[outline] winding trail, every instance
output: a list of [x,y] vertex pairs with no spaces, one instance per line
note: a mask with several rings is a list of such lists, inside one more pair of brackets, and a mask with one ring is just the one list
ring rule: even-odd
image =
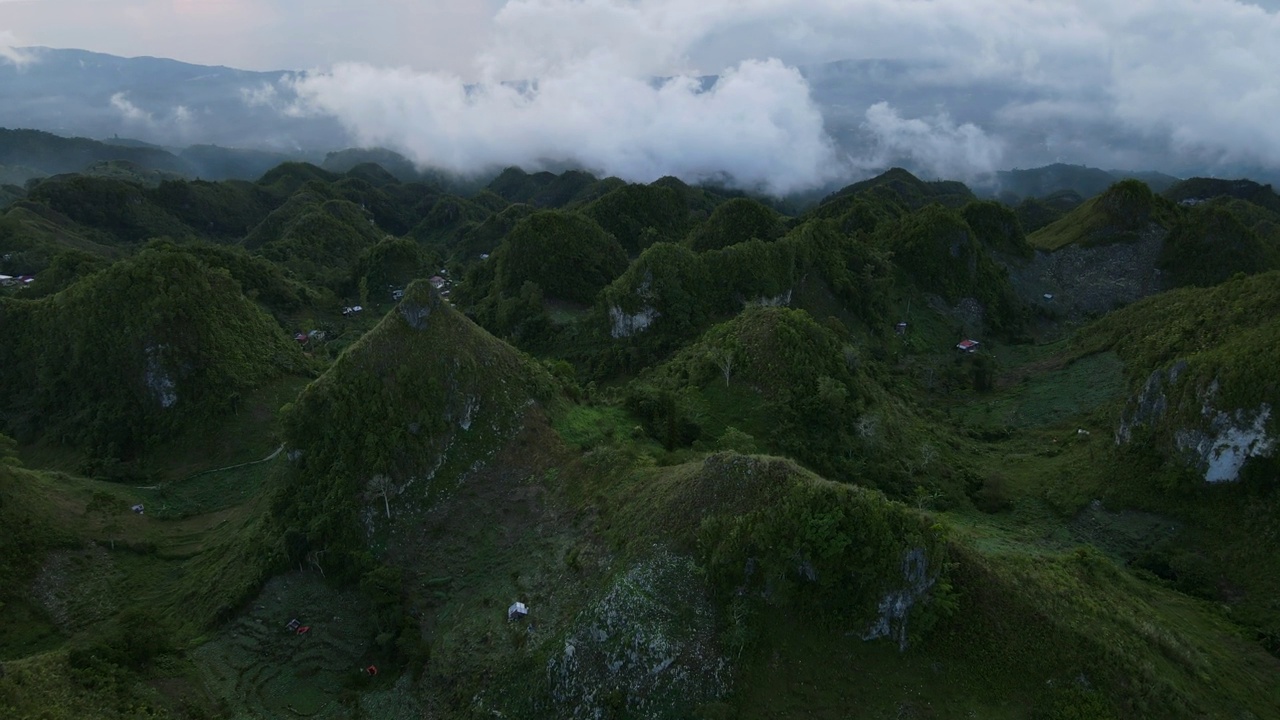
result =
[[[268,462],[276,458],[284,450],[284,444],[280,444],[271,454],[264,458],[256,460],[224,467],[206,470],[198,472],[183,478],[184,481],[207,474],[230,470]],[[135,486],[135,489],[144,490],[160,490],[160,485],[154,486]]]

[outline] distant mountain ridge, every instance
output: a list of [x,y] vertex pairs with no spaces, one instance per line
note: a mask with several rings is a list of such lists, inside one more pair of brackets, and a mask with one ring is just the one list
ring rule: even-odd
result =
[[[168,148],[204,145],[244,148],[292,156],[320,154],[352,146],[356,141],[335,117],[284,112],[297,99],[288,80],[307,73],[287,70],[264,72],[193,64],[153,57],[124,58],[79,49],[19,48],[32,61],[21,66],[0,61],[0,127],[35,128],[64,135],[98,138],[133,138]],[[989,194],[1010,190],[1022,198],[1069,188],[1088,198],[1109,185],[1099,173],[1145,180],[1159,193],[1170,180],[1166,174],[1087,169],[1083,165],[1112,167],[1116,161],[1106,148],[1124,147],[1131,163],[1181,175],[1245,176],[1280,183],[1276,167],[1203,167],[1193,159],[1177,158],[1168,144],[1121,127],[1074,126],[1069,118],[1050,120],[1032,129],[1007,123],[998,110],[1047,99],[1040,91],[983,80],[948,87],[929,79],[939,68],[928,63],[860,58],[798,67],[839,153],[867,174],[899,164],[924,179],[954,178],[965,173],[922,152],[885,143],[868,121],[868,111],[884,102],[902,120],[940,117],[957,126],[971,124],[1002,144],[1004,162],[1025,167],[1051,166],[1064,177],[1048,184],[1017,170],[998,172]],[[991,176],[991,168],[969,168],[974,176],[965,178],[975,186]],[[1076,165],[1065,165],[1050,145],[1066,147]],[[703,91],[715,86],[719,76],[699,77]],[[563,158],[546,158],[549,170]]]
[[214,144],[284,151],[311,149],[336,149],[351,144],[351,138],[334,119],[326,117],[287,117],[265,100],[263,88],[278,88],[282,79],[299,73],[282,71],[258,72],[189,64],[173,60],[148,57],[126,58],[81,50],[35,47],[21,49],[32,61],[21,66],[0,62],[0,127],[34,127],[56,133],[100,138],[121,135],[166,145]]

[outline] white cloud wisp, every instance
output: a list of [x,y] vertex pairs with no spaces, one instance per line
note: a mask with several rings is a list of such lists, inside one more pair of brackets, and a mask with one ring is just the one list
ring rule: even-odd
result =
[[604,59],[567,65],[527,86],[499,83],[468,85],[453,76],[350,65],[296,79],[293,87],[302,106],[336,116],[362,144],[386,146],[406,153],[417,162],[463,173],[515,164],[533,169],[547,162],[568,161],[631,181],[648,182],[669,174],[693,181],[729,176],[739,185],[778,195],[814,186],[840,175],[833,146],[824,130],[822,116],[799,72],[776,60],[748,61],[726,71],[706,90],[699,79],[682,75],[659,82],[621,74]]

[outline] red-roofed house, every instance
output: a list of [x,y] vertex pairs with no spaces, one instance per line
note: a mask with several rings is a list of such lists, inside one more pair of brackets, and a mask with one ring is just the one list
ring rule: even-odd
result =
[[966,353],[971,353],[976,352],[980,344],[978,341],[968,339],[964,339],[954,347],[959,350]]

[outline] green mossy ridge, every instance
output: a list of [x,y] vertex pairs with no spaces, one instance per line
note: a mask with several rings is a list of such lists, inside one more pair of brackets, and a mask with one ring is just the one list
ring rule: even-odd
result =
[[1125,180],[1115,184],[1102,194],[1090,199],[1055,222],[1032,233],[1028,238],[1030,245],[1039,250],[1054,251],[1073,244],[1098,245],[1116,242],[1130,242],[1138,240],[1141,234],[1152,225],[1168,229],[1178,217],[1172,202],[1152,193],[1146,184],[1138,180]]
[[1057,192],[1043,198],[1028,198],[1019,203],[1014,209],[1023,227],[1028,234],[1033,233],[1055,222],[1084,203],[1085,198],[1070,190]]
[[279,199],[257,185],[242,181],[209,182],[205,181],[167,181],[147,193],[148,198],[200,235],[226,241],[239,241],[264,219],[279,203]]
[[976,199],[972,192],[962,183],[955,181],[941,181],[927,182],[921,180],[902,168],[893,168],[877,176],[848,186],[823,199],[819,206],[851,196],[864,196],[897,208],[899,213],[918,209],[937,202],[949,207],[958,208]]
[[735,315],[746,304],[761,301],[786,304],[787,294],[809,275],[822,282],[866,327],[881,328],[887,317],[891,265],[886,253],[862,237],[843,234],[834,220],[812,219],[794,229],[781,239],[771,242],[755,239],[699,254],[675,243],[656,243],[644,251],[619,278],[601,292],[594,321],[607,329],[613,321],[613,309],[629,316],[649,310],[658,312],[652,325],[626,341],[640,353],[660,354],[704,329],[714,319]]
[[127,161],[150,170],[187,174],[192,169],[179,158],[158,147],[135,147],[105,143],[85,138],[68,138],[37,130],[0,128],[0,165],[21,165],[37,168],[46,174],[75,173],[94,163],[116,161]]
[[1176,360],[1201,356],[1218,360],[1214,364],[1226,375],[1221,378],[1224,393],[1241,392],[1240,398],[1256,397],[1274,382],[1274,366],[1268,374],[1266,366],[1274,359],[1270,352],[1260,352],[1276,331],[1280,310],[1280,272],[1273,271],[1248,277],[1238,277],[1215,287],[1178,289],[1146,299],[1111,314],[1087,328],[1075,339],[1076,353],[1086,354],[1104,349],[1114,349],[1125,362],[1131,387],[1139,388],[1153,370],[1164,367]]
[[334,199],[332,190],[327,187],[313,184],[292,196],[251,231],[244,240],[244,247],[258,253],[310,282],[339,291],[347,290],[352,277],[351,271],[363,251],[375,245],[386,237],[359,206],[344,199]]
[[1194,207],[1175,223],[1165,241],[1159,262],[1160,269],[1168,273],[1175,286],[1205,286],[1218,284],[1238,273],[1253,274],[1280,267],[1280,245],[1274,241],[1266,242],[1225,205],[1214,203]]
[[1175,202],[1203,200],[1222,197],[1244,200],[1275,213],[1280,213],[1280,195],[1269,185],[1264,185],[1245,179],[1229,180],[1212,178],[1194,177],[1178,183],[1161,193],[1164,197]]
[[496,267],[496,290],[501,295],[517,295],[524,284],[531,282],[539,286],[544,297],[586,304],[592,302],[599,290],[614,280],[627,267],[626,253],[617,241],[592,220],[579,214],[556,211],[539,211],[519,221],[490,260]]
[[[1001,249],[1018,250],[1016,220],[1005,213],[979,207],[971,207],[969,213],[983,228],[984,235],[975,232],[961,214],[938,205],[930,205],[897,221],[882,225],[876,232],[876,243],[893,253],[894,263],[914,281],[922,291],[940,295],[951,304],[966,298],[976,298],[983,306],[988,327],[1011,335],[1020,328],[1025,319],[1026,311],[1010,284],[1007,271],[993,260],[980,238]],[[1005,223],[1013,223],[1005,232]]]
[[775,211],[759,202],[746,198],[734,198],[718,206],[707,220],[695,228],[688,237],[688,244],[697,252],[720,249],[753,239],[772,241],[782,236],[785,231],[784,218]]
[[545,171],[529,174],[519,168],[512,167],[505,170],[487,186],[487,190],[511,203],[524,203],[539,208],[560,208],[588,202],[601,194],[600,189],[601,181],[588,173],[572,170],[557,174]]
[[461,471],[485,457],[516,427],[528,403],[553,401],[555,383],[542,367],[479,328],[443,301],[426,282],[413,283],[396,309],[349,349],[283,413],[287,451],[301,453],[274,511],[279,522],[291,532],[290,548],[295,555],[310,549],[326,550],[326,566],[339,575],[364,572],[370,539],[361,515],[370,481],[383,474],[401,489],[415,483],[412,492],[422,502],[455,481]]
[[409,236],[434,248],[445,250],[453,246],[462,233],[474,224],[483,222],[497,209],[490,209],[470,200],[452,195],[445,195],[434,200],[426,214],[409,232]]
[[[809,478],[775,489],[738,513],[712,515],[701,524],[700,541],[713,584],[728,598],[743,592],[776,607],[787,607],[815,618],[844,617],[874,625],[886,593],[899,589],[909,582],[903,575],[903,556],[915,552],[920,554],[922,580],[933,586],[941,578],[947,555],[943,531],[925,514],[913,512],[864,487]],[[927,611],[927,594],[924,590],[915,617],[904,618],[907,629]]]
[[56,265],[60,266],[58,270],[50,273],[49,281],[27,290],[45,294],[61,289],[74,280],[75,274],[66,272],[70,266],[86,262],[101,264],[124,256],[128,250],[117,245],[104,233],[81,226],[65,216],[39,203],[20,201],[10,207],[0,218],[0,257],[8,257],[2,264],[4,274],[15,275],[40,273]]
[[791,456],[829,477],[857,478],[859,482],[900,494],[909,492],[910,484],[898,464],[905,445],[914,450],[918,421],[903,403],[891,397],[862,368],[861,351],[832,329],[814,321],[807,312],[786,308],[754,307],[717,326],[627,387],[624,404],[652,437],[669,449],[687,446],[732,448],[744,444]]
[[676,189],[655,184],[649,185],[627,184],[612,191],[582,208],[583,213],[594,220],[615,237],[629,254],[638,254],[656,242],[677,242],[686,235],[691,224],[691,213],[686,197]]
[[286,162],[276,166],[264,174],[256,183],[266,191],[282,199],[290,196],[311,183],[326,184],[336,182],[340,176],[307,163],[297,162]]
[[117,243],[134,244],[156,236],[186,237],[192,234],[191,229],[161,205],[152,200],[143,186],[115,179],[100,178],[83,175],[54,176],[41,182],[28,193],[29,201],[42,203],[82,225],[106,232]]
[[57,443],[89,448],[97,456],[126,459],[149,444],[214,417],[232,408],[240,395],[286,373],[303,373],[308,366],[298,348],[262,310],[245,298],[229,272],[209,267],[190,253],[155,247],[88,277],[59,294],[36,301],[0,299],[0,333],[14,340],[4,344],[0,372],[5,387],[30,388],[7,405],[4,419],[16,435],[27,442],[44,435]]
[[968,203],[961,210],[961,215],[975,234],[980,243],[989,250],[1010,256],[1028,258],[1035,252],[1028,243],[1018,216],[1013,210],[999,203],[989,201]]
[[357,260],[354,271],[363,300],[387,290],[399,290],[405,288],[413,279],[433,275],[440,259],[410,238],[388,236],[374,245],[365,249]]
[[470,225],[460,233],[455,244],[449,249],[452,257],[464,262],[478,260],[481,255],[492,254],[519,223],[537,211],[534,207],[524,204],[514,204],[490,215],[481,222]]

